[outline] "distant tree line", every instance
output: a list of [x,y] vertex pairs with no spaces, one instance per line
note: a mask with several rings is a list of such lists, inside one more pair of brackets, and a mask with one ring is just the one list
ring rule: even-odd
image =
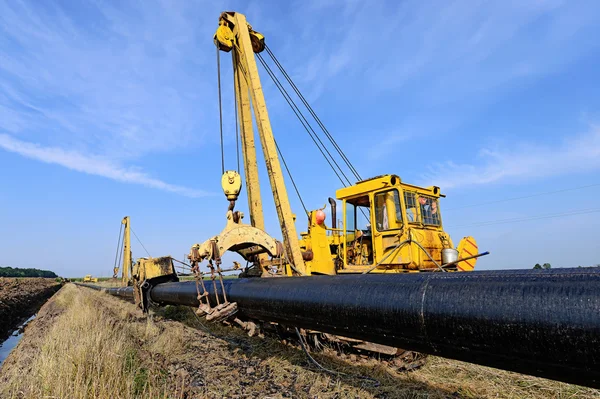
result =
[[0,277],[35,277],[54,278],[58,277],[54,272],[46,270],[42,270],[34,268],[20,268],[4,267],[0,267]]
[[[533,268],[534,269],[551,269],[551,264],[547,263],[545,263],[542,265],[541,266],[538,262]],[[593,266],[583,266],[579,265],[578,268],[599,268],[600,266],[600,264],[597,264]]]

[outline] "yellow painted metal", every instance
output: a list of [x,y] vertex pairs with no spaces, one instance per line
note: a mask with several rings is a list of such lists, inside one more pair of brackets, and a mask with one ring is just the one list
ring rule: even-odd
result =
[[[255,49],[260,50],[260,43],[256,43],[257,38],[261,40],[249,26],[244,15],[237,13],[223,13],[220,20],[220,26],[224,20],[232,30],[236,40],[234,47],[238,55],[234,60],[238,62],[240,66],[235,68],[238,72],[242,72],[248,86],[256,123],[260,139],[278,216],[280,222],[286,254],[296,270],[301,274],[310,274],[310,270],[306,270],[300,247],[291,207],[289,201],[278,156],[262,88],[255,59],[253,54]],[[247,181],[247,191],[260,190],[259,186],[251,187],[252,182]],[[245,108],[243,113],[250,112],[250,108]],[[217,35],[216,40],[221,44]],[[238,81],[242,80],[241,76]]]
[[222,187],[227,199],[231,201],[235,201],[238,197],[241,190],[242,185],[241,176],[235,171],[226,171],[222,177]]
[[[254,256],[263,254],[273,257],[278,257],[281,255],[278,250],[280,246],[276,240],[262,230],[241,222],[243,213],[238,221],[234,216],[234,212],[230,210],[227,213],[227,224],[220,234],[211,238],[200,244],[193,245],[190,252],[189,259],[194,262],[198,262],[219,257],[227,251],[235,252],[242,256],[245,260],[251,260]],[[218,254],[214,253],[216,247]]]
[[247,79],[243,71],[242,63],[238,59],[239,55],[237,51],[233,51],[232,55],[235,91],[237,102],[238,122],[239,120],[245,178],[247,189],[247,193],[248,207],[250,215],[250,224],[255,227],[264,231],[264,217],[260,189],[257,161],[257,156],[254,138],[253,126],[249,93]]
[[229,27],[227,26],[227,22],[224,20],[220,20],[219,25],[214,37],[215,43],[220,50],[228,52],[232,50],[234,45],[234,37],[233,33]]
[[[340,257],[342,266],[337,273],[361,273],[367,271],[374,273],[386,273],[420,271],[439,271],[442,264],[442,249],[454,247],[449,235],[443,230],[438,200],[442,196],[437,185],[425,188],[409,184],[403,183],[399,177],[394,175],[384,175],[358,183],[352,186],[341,189],[336,192],[338,200],[342,200],[343,226]],[[361,215],[354,211],[353,205],[362,205],[369,220],[369,225],[359,231],[351,222]],[[448,270],[471,270],[473,269],[455,267]],[[412,198],[412,202],[407,204],[408,198]]]
[[[459,243],[457,248],[458,252],[458,259],[461,259],[473,256],[478,254],[478,246],[475,239],[471,236],[467,236],[462,239]],[[474,269],[477,259],[478,258],[474,258],[463,261],[457,263],[458,270],[463,271],[471,271]]]
[[98,282],[98,278],[92,277],[92,275],[86,275],[82,280],[83,283],[94,282]]
[[153,258],[139,258],[132,268],[132,279],[135,281],[140,282],[166,276],[176,276],[176,272],[174,266],[171,256],[163,256],[165,257]]
[[392,186],[400,182],[400,178],[395,175],[386,175],[380,176],[374,178],[361,181],[354,185],[342,188],[336,191],[336,196],[338,199],[349,198],[364,194],[372,193],[376,190],[387,188]]
[[154,258],[139,258],[136,263],[132,266],[130,283],[133,287],[134,299],[136,304],[145,311],[148,306],[148,290],[156,284],[172,281],[179,281],[173,262],[173,258],[169,256]]
[[128,285],[130,281],[130,277],[132,265],[131,241],[130,238],[130,220],[129,216],[125,216],[122,220],[122,224],[124,225],[123,258],[122,271],[122,282],[124,285]]
[[[316,221],[316,211],[309,212],[309,229],[298,238],[280,165],[254,55],[264,50],[264,37],[250,26],[242,14],[227,11],[221,15],[214,41],[220,50],[232,51],[235,91],[243,154],[251,224],[264,234],[264,222],[254,140],[252,110],[259,135],[283,237],[283,243],[290,262],[300,274],[373,273],[440,271],[442,262],[441,253],[443,249],[453,248],[452,240],[443,229],[438,199],[443,197],[438,186],[424,187],[403,183],[398,175],[385,175],[365,180],[337,190],[336,197],[342,204],[342,229],[330,229]],[[269,236],[252,237],[255,231],[239,226],[231,241],[233,250],[255,251],[256,242],[274,242]],[[278,259],[267,261],[265,255],[270,251],[263,251],[259,256],[261,265],[272,265]],[[476,246],[469,245],[464,239],[458,248],[459,252],[472,251]],[[471,270],[465,261],[446,270]],[[357,218],[365,215],[368,225],[357,227]],[[284,274],[291,275],[291,269],[287,267]],[[475,265],[473,259],[468,265]]]
[[300,246],[303,252],[310,254],[310,259],[305,262],[311,273],[324,274],[332,275],[336,273],[334,261],[335,258],[331,255],[332,236],[328,236],[325,224],[318,224],[316,218],[316,211],[311,211],[309,217],[309,227],[308,232],[301,234],[302,238],[300,242]]

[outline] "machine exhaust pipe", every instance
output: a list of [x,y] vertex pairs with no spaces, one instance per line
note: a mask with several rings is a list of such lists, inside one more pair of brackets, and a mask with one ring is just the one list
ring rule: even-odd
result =
[[[512,270],[459,273],[420,273],[229,279],[224,281],[227,297],[238,304],[239,314],[249,318],[309,329],[493,367],[596,388],[600,388],[600,269],[553,269],[549,270]],[[199,306],[195,281],[158,284],[150,292],[152,301],[163,304]],[[129,298],[133,297],[131,288],[105,289],[111,294]],[[211,300],[215,298],[212,285],[207,284]]]
[[331,212],[332,220],[331,225],[333,229],[336,229],[337,227],[337,217],[336,206],[336,202],[333,198],[329,197],[328,200],[329,203],[331,208]]

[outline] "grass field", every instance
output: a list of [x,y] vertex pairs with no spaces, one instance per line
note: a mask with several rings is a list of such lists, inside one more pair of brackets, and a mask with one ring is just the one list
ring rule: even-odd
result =
[[308,362],[304,353],[295,343],[286,344],[271,338],[249,337],[241,330],[222,325],[207,324],[186,307],[164,307],[147,317],[139,313],[135,305],[93,290],[68,284],[44,306],[0,371],[0,398],[199,398],[246,397],[277,398],[292,397],[317,398],[600,398],[600,391],[430,356],[427,365],[413,372],[397,373],[373,359],[358,363],[351,355],[346,358],[320,353],[312,355],[327,368],[342,372],[347,375],[332,375],[317,370]]

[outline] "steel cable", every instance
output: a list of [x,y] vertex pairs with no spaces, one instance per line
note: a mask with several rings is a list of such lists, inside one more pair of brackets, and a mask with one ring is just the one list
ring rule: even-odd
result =
[[301,203],[303,207],[306,214],[308,215],[309,213],[305,204],[298,189],[291,173],[289,169],[281,151],[278,145],[276,140],[274,140],[277,151],[287,172],[289,177]]
[[350,170],[359,181],[362,179],[343,151],[339,146],[331,134],[326,128],[315,112],[293,81],[269,47],[265,45],[265,49],[284,76],[288,82],[315,120],[346,164]]
[[[240,154],[239,143],[238,110],[238,101],[236,93],[237,89],[234,84],[234,103],[235,125],[236,147],[237,167],[237,171],[239,175],[240,172]],[[236,55],[234,50],[232,57],[234,57],[234,65],[236,64],[235,59]],[[234,70],[234,74],[238,73]]]
[[[329,151],[313,129],[312,128],[298,107],[287,92],[279,80],[274,74],[270,67],[266,63],[260,54],[257,54],[257,57],[265,69],[288,104],[292,109],[294,113],[301,123],[313,141],[336,175],[344,186],[351,185],[350,181]],[[343,180],[340,174],[345,178]],[[333,166],[334,163],[337,169]]]
[[[121,238],[123,231],[123,223],[121,223],[120,226],[120,230],[119,235],[116,252],[115,256],[115,260],[113,268],[117,268],[117,260],[119,256],[119,248],[121,244]],[[116,277],[116,274],[115,276],[113,272],[114,277]]]
[[216,49],[217,55],[217,61],[218,95],[219,110],[220,124],[220,137],[222,169],[222,175],[225,171],[224,162],[224,150],[223,127],[222,105],[221,88],[220,64],[220,51],[217,45]]
[[150,253],[148,251],[141,241],[140,240],[137,235],[133,229],[132,227],[131,230],[131,231],[134,235],[137,240],[146,252],[149,258],[150,257],[151,257]]

